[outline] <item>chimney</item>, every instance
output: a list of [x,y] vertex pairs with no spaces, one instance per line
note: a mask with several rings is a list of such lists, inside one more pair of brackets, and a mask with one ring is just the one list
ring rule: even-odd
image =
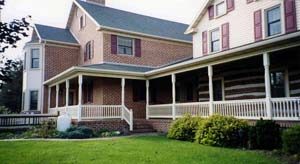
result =
[[105,0],[86,0],[86,2],[89,2],[95,4],[105,5]]

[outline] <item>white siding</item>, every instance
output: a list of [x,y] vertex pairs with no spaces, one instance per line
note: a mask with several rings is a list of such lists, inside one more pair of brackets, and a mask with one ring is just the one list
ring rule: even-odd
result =
[[[30,91],[38,91],[38,111],[42,111],[42,103],[43,87],[42,82],[43,84],[43,67],[44,69],[43,63],[43,59],[44,57],[43,52],[43,48],[41,44],[33,44],[31,45],[26,45],[25,50],[24,48],[24,53],[26,53],[26,66],[25,70],[23,74],[23,91],[25,94],[23,98],[24,103],[23,110],[24,111],[28,111],[30,107]],[[36,49],[36,48],[40,50],[39,63],[39,68],[37,69],[32,69],[31,66],[31,49]]]
[[[284,15],[283,0],[259,0],[249,4],[246,3],[246,0],[235,0],[235,9],[225,15],[220,17],[213,20],[208,20],[208,11],[206,13],[197,27],[197,32],[193,36],[194,53],[194,58],[202,56],[202,31],[209,31],[218,27],[221,27],[222,24],[229,22],[230,44],[230,48],[232,48],[240,46],[254,42],[254,20],[253,15],[256,10],[262,9],[264,14],[264,10],[277,5],[281,5],[282,12],[282,19],[284,19]],[[297,20],[300,20],[300,1],[296,0]],[[284,22],[281,24],[283,25],[282,32],[285,33]],[[298,26],[298,30],[300,30],[300,21],[297,22]],[[216,0],[215,3],[216,4],[223,0]],[[210,38],[208,32],[208,46]],[[263,23],[263,29],[266,27]],[[264,39],[265,37],[264,33],[263,35]],[[264,23],[264,16],[263,17],[263,21]]]

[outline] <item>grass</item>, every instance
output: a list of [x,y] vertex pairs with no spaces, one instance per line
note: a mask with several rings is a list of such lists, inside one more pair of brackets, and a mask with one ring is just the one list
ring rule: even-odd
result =
[[104,140],[84,141],[22,141],[0,142],[0,158],[1,164],[12,163],[31,163],[29,164],[42,163],[44,164],[49,163],[82,163],[125,164],[161,163],[176,164],[188,163],[189,164],[212,164],[216,163],[229,164],[239,163],[256,164],[273,164],[280,163],[276,160],[253,151],[231,149],[211,147],[192,143],[166,139],[164,136],[144,136],[142,137],[120,138]]

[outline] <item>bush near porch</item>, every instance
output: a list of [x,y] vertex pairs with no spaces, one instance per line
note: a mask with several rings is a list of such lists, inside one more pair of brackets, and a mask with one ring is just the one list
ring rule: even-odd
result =
[[[279,126],[274,121],[266,120],[258,120],[255,126],[249,126],[245,121],[234,118],[229,116],[213,115],[206,119],[197,117],[196,122],[191,115],[185,115],[185,117],[175,120],[171,125],[170,129],[168,133],[168,138],[189,141],[194,141],[201,144],[213,146],[226,147],[241,147],[250,149],[254,149],[269,150],[280,149],[273,152],[277,154],[292,154],[298,153],[300,156],[300,127],[296,126],[283,131],[283,136]],[[283,148],[281,151],[282,146],[283,144]]]

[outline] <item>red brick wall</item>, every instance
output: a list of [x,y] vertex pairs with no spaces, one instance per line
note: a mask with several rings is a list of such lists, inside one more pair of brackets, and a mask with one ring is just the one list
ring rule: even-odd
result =
[[74,123],[80,126],[85,126],[93,129],[97,131],[98,130],[103,129],[107,129],[111,131],[118,131],[126,133],[128,132],[129,128],[128,124],[123,120],[123,121],[119,119],[116,120],[112,119],[113,120],[109,120],[91,121],[82,121],[78,123],[79,122]]
[[79,48],[75,47],[67,47],[52,45],[46,45],[45,48],[45,73],[44,77],[45,81],[64,71],[69,68],[73,66],[77,66],[78,65],[79,55]]
[[141,57],[136,57],[123,55],[119,55],[111,54],[111,35],[107,33],[103,33],[104,51],[104,56],[103,58],[105,62],[109,62],[122,63],[138,65],[155,66],[160,66],[169,63],[173,61],[177,61],[188,57],[192,57],[192,44],[174,43],[176,42],[164,41],[155,39],[143,38],[138,38],[141,39],[141,47],[142,53]]

